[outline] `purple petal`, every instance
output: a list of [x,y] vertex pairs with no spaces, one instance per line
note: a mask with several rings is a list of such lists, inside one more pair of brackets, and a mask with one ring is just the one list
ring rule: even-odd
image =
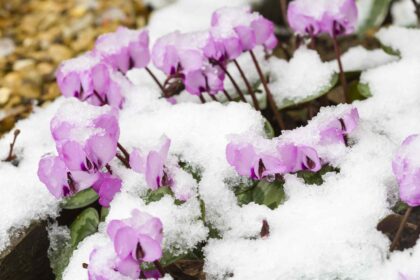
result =
[[145,172],[146,181],[148,185],[152,190],[156,190],[157,188],[161,187],[161,181],[162,179],[164,174],[163,170],[164,166],[164,161],[160,154],[159,153],[155,151],[151,151],[148,155],[146,165],[146,174]]
[[234,28],[234,29],[238,36],[241,43],[243,49],[246,50],[252,50],[256,45],[256,36],[252,28],[245,26],[238,26]]
[[111,137],[107,136],[92,136],[87,142],[86,146],[86,150],[88,157],[97,167],[99,169],[103,167],[116,156],[117,144]]
[[119,258],[124,259],[133,254],[131,253],[135,254],[138,242],[138,238],[136,232],[130,227],[125,227],[121,228],[115,233],[113,241],[114,241],[114,247],[115,251]]
[[78,143],[74,141],[69,141],[64,143],[61,150],[61,156],[68,169],[72,171],[86,171],[90,170],[94,167],[93,166],[89,166],[86,163],[87,156],[82,146]]
[[132,279],[138,279],[140,275],[141,270],[140,268],[140,264],[135,260],[130,257],[128,257],[124,259],[119,259],[116,263],[116,270],[121,273],[121,274],[129,277]]
[[133,150],[130,155],[129,160],[130,158],[130,162],[131,169],[139,173],[144,173],[146,169],[146,160],[139,149],[133,149]]
[[67,170],[65,165],[63,161],[59,157],[53,156],[47,156],[49,157],[44,157],[40,160],[38,168],[38,176],[40,181],[44,183],[51,194],[58,199],[64,197],[63,187],[67,188],[69,189],[67,181]]
[[152,262],[161,258],[162,256],[162,249],[160,244],[161,243],[156,241],[150,237],[146,235],[139,235],[139,241],[144,253],[144,257],[141,259],[147,262]]
[[240,145],[229,143],[226,149],[226,156],[229,163],[234,166],[239,175],[251,177],[252,175],[252,171],[254,167],[258,161],[258,158],[252,145],[248,144]]

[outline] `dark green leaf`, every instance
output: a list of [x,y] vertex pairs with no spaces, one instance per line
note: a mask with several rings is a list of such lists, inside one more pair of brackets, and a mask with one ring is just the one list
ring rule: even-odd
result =
[[66,236],[58,236],[60,237],[55,236],[54,247],[50,247],[48,251],[48,257],[50,261],[50,265],[55,275],[56,280],[62,280],[62,275],[64,271],[68,265],[73,252],[73,248],[70,243],[70,238],[67,234]]
[[399,214],[404,214],[407,209],[409,206],[405,203],[402,201],[398,201],[394,207],[393,206],[393,211]]
[[363,34],[367,31],[378,27],[383,23],[387,15],[391,1],[392,0],[373,0],[371,4],[370,9],[367,14],[367,15],[359,26],[358,31],[359,34]]
[[363,97],[368,98],[372,96],[369,85],[367,84],[359,83],[357,86],[358,90]]
[[64,200],[62,204],[62,208],[67,209],[77,209],[85,207],[95,202],[99,197],[97,193],[91,188],[87,189],[79,192],[72,196]]
[[265,119],[264,124],[264,131],[268,139],[271,139],[275,137],[275,133],[273,128],[267,119],[266,121]]
[[202,177],[202,172],[200,168],[192,165],[189,163],[180,160],[178,164],[183,170],[192,175],[194,179],[198,182],[200,182]]
[[99,216],[97,211],[93,208],[87,208],[81,213],[71,225],[70,227],[71,243],[74,248],[86,237],[96,232],[99,222]]
[[168,187],[161,187],[156,190],[149,190],[144,198],[144,200],[146,203],[147,204],[153,202],[158,201],[166,195],[174,196],[172,190]]
[[392,48],[392,47],[381,44],[381,47],[387,54],[395,56],[401,57],[401,55],[400,51]]
[[284,182],[279,181],[269,182],[262,180],[258,184],[253,191],[253,201],[258,204],[265,205],[270,208],[274,209],[284,202],[285,198],[285,194],[283,184],[284,186]]
[[306,184],[313,185],[320,185],[324,182],[322,176],[329,172],[338,172],[338,170],[331,166],[327,165],[322,167],[320,171],[316,172],[306,171],[299,171],[297,174],[298,177],[303,179],[304,180]]
[[102,207],[100,213],[100,220],[101,222],[105,221],[106,218],[109,213],[109,207]]

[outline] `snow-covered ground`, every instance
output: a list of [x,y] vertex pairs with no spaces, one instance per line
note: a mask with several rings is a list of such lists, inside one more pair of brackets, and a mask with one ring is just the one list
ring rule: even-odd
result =
[[[341,169],[339,173],[327,173],[321,186],[307,185],[294,175],[286,175],[286,202],[275,210],[260,205],[250,204],[240,207],[227,181],[237,179],[236,171],[226,162],[225,149],[232,135],[246,134],[258,137],[264,136],[264,118],[248,104],[240,103],[221,104],[213,102],[202,104],[191,102],[171,105],[161,98],[157,87],[138,69],[127,74],[136,85],[126,95],[126,105],[120,113],[121,142],[128,148],[136,147],[145,148],[153,147],[164,133],[171,139],[170,157],[179,158],[202,170],[202,180],[198,183],[191,177],[179,174],[177,181],[191,185],[198,196],[177,207],[169,196],[147,205],[139,197],[147,188],[144,176],[124,168],[116,161],[110,165],[123,180],[123,190],[112,200],[110,213],[99,232],[85,239],[74,253],[69,265],[64,274],[64,280],[87,279],[87,274],[81,263],[88,263],[89,255],[93,247],[106,242],[105,228],[108,221],[128,217],[134,207],[161,218],[164,230],[164,248],[180,254],[207,239],[208,230],[198,218],[201,214],[198,195],[206,204],[206,220],[220,231],[222,239],[210,239],[205,249],[205,271],[210,279],[246,279],[397,279],[401,275],[420,280],[420,242],[414,248],[401,252],[389,253],[389,240],[375,228],[378,222],[389,213],[397,198],[397,185],[391,170],[391,162],[395,150],[408,135],[420,132],[418,113],[420,106],[420,53],[416,41],[420,39],[420,30],[391,27],[380,31],[377,36],[383,44],[400,52],[401,58],[389,56],[381,50],[368,51],[360,47],[351,50],[343,57],[344,67],[349,71],[362,71],[361,82],[370,86],[372,98],[353,103],[359,109],[360,124],[351,140],[352,146],[338,152],[326,150],[322,152],[334,159],[333,164]],[[0,161],[0,251],[8,245],[10,231],[29,225],[32,220],[57,215],[58,203],[37,178],[36,171],[40,157],[55,150],[49,127],[50,120],[62,103],[75,102],[61,97],[46,108],[37,110],[29,119],[19,122],[17,126],[22,132],[17,141],[17,154],[21,160],[18,167]],[[270,85],[277,102],[289,98],[303,98],[312,95],[329,83],[336,69],[335,62],[323,63],[315,52],[301,48],[290,62],[274,59],[265,65],[276,79]],[[217,7],[226,5],[228,1],[180,0],[154,13],[149,26],[151,37],[156,38],[177,28],[183,31],[200,30],[209,26],[211,12]],[[344,106],[323,108],[307,127],[284,133],[281,137],[295,140],[300,143],[310,143],[314,141],[310,128],[317,127],[328,115],[338,113]],[[265,239],[253,238],[259,234],[264,218],[270,224],[270,236]],[[13,134],[9,134],[0,141],[1,158],[5,157]],[[240,62],[247,66],[249,58],[243,57]],[[228,3],[234,5],[247,2],[236,0]]]

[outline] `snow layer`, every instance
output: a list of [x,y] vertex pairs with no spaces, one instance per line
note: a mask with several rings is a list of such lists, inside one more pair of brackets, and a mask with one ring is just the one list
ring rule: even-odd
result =
[[[308,186],[293,175],[286,176],[286,203],[275,210],[266,212],[265,216],[270,226],[270,238],[253,240],[244,234],[232,234],[220,240],[213,240],[206,248],[206,270],[213,279],[221,279],[223,275],[233,275],[230,279],[396,279],[402,274],[409,279],[418,279],[420,272],[420,244],[409,250],[389,254],[389,240],[376,230],[377,222],[389,213],[389,209],[397,200],[397,185],[391,169],[391,162],[395,150],[406,136],[420,131],[418,119],[420,80],[420,57],[412,51],[411,44],[403,38],[408,31],[412,37],[420,36],[420,31],[399,29],[400,33],[392,31],[392,39],[388,36],[386,28],[379,33],[402,54],[402,60],[363,72],[362,81],[370,86],[373,97],[355,104],[359,110],[361,123],[353,138],[351,148],[347,148],[337,161],[340,170],[339,174],[329,173],[324,176],[325,183],[320,186]],[[322,120],[330,111],[341,110],[340,107],[325,109],[309,124],[309,128]],[[300,128],[285,135],[301,135],[302,141],[310,141],[311,133],[305,137],[299,132]],[[238,223],[232,221],[229,227],[252,227],[245,221]]]
[[335,70],[327,63],[323,63],[316,51],[301,47],[295,52],[293,57],[289,62],[279,59],[274,59],[270,61],[270,71],[272,79],[270,86],[272,93],[277,104],[281,107],[287,101],[298,101],[304,99],[309,96],[317,94],[330,84]]
[[[111,210],[106,222],[100,225],[100,231],[79,244],[64,274],[64,279],[87,279],[87,273],[81,264],[87,261],[93,247],[106,244],[109,240],[105,234],[106,223],[112,219],[128,217],[131,208],[139,208],[161,218],[164,225],[164,248],[180,253],[207,238],[207,230],[198,219],[199,213],[198,195],[206,204],[206,220],[219,230],[222,239],[211,239],[205,249],[206,259],[205,269],[210,279],[222,279],[229,275],[235,279],[396,279],[399,273],[415,279],[419,276],[420,244],[408,251],[392,253],[388,259],[389,240],[375,229],[378,221],[388,214],[397,197],[397,186],[391,170],[391,161],[394,151],[407,135],[420,132],[418,113],[420,106],[420,55],[416,42],[420,40],[420,31],[391,27],[380,32],[378,36],[382,43],[400,51],[402,59],[365,71],[362,75],[362,82],[370,86],[372,97],[357,104],[362,122],[350,141],[352,145],[337,152],[321,151],[334,159],[334,164],[340,167],[340,173],[326,173],[322,186],[309,186],[294,175],[287,175],[285,189],[287,197],[285,204],[274,210],[259,205],[251,204],[239,207],[228,182],[239,178],[225,159],[225,147],[232,135],[247,134],[257,137],[263,136],[263,117],[248,104],[232,103],[225,105],[213,102],[205,104],[183,103],[172,106],[160,98],[157,88],[137,80],[138,86],[128,92],[125,108],[120,114],[121,134],[120,142],[129,149],[136,147],[147,149],[154,146],[164,133],[171,139],[170,160],[178,158],[202,170],[202,181],[194,183],[189,176],[179,176],[180,180],[191,185],[196,196],[183,205],[176,206],[170,196],[146,205],[140,197],[147,191],[144,176],[125,169],[116,161],[112,162],[112,168],[123,180],[123,188],[111,204]],[[5,186],[0,193],[0,249],[9,243],[8,231],[13,227],[18,228],[29,224],[31,220],[57,215],[57,203],[35,176],[39,157],[55,150],[49,130],[49,122],[59,105],[66,101],[61,98],[45,109],[40,109],[27,120],[17,123],[22,132],[17,145],[20,162],[18,167],[0,161],[0,186]],[[280,72],[277,85],[271,85],[277,99],[286,93],[295,96],[312,94],[334,72],[328,63],[322,63],[316,53],[301,48],[290,62],[272,62],[283,66],[273,69]],[[156,13],[152,19],[150,31],[155,37],[177,28],[187,31],[208,26],[211,12],[223,1],[180,0]],[[308,126],[286,133],[282,136],[306,143],[313,141],[311,130],[330,116],[339,113],[345,106],[325,108]],[[257,238],[264,218],[270,226],[270,236],[265,239]],[[8,134],[0,143],[1,156],[5,158],[12,134]],[[136,75],[130,73],[132,80],[136,80]]]
[[[398,60],[398,57],[390,55],[381,49],[369,50],[361,46],[351,47],[346,53],[342,54],[342,59],[343,67],[345,72],[358,71],[362,71],[373,68],[394,61]],[[336,59],[330,62],[335,71],[338,72],[338,65]]]
[[394,26],[395,25],[402,26],[415,26],[417,23],[417,17],[415,13],[415,8],[412,2],[412,0],[401,0],[393,3],[391,8],[391,12]]

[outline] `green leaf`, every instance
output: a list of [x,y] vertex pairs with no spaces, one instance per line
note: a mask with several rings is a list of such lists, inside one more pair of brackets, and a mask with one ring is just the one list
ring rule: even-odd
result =
[[272,209],[276,208],[285,201],[284,182],[279,181],[269,182],[262,180],[258,184],[253,191],[253,201],[258,204],[265,205]]
[[77,209],[85,207],[95,202],[99,197],[97,193],[91,188],[87,189],[79,192],[72,196],[66,199],[62,202],[62,208],[67,209]]
[[372,96],[369,85],[368,84],[358,83],[357,88],[360,93],[363,97],[368,98]]
[[396,213],[400,214],[404,214],[405,212],[409,206],[407,204],[402,201],[398,201],[393,208],[393,211]]
[[367,84],[363,84],[356,82],[354,82],[349,85],[349,96],[351,101],[360,100],[364,100],[370,97],[371,97],[370,89],[368,85]]
[[387,15],[391,1],[392,0],[372,0],[372,3],[370,9],[367,13],[367,15],[361,23],[359,24],[358,31],[359,34],[363,34],[370,29],[376,28],[380,26],[384,21]]
[[271,139],[275,137],[275,133],[273,128],[269,122],[269,121],[265,119],[264,122],[264,131],[268,139]]
[[202,171],[199,167],[191,165],[190,163],[180,160],[178,163],[181,168],[188,173],[192,175],[194,179],[198,182],[200,182],[202,177]]
[[385,51],[384,52],[390,55],[395,56],[401,57],[401,55],[400,51],[392,48],[392,47],[381,44],[381,48]]
[[338,172],[338,169],[328,165],[327,165],[320,168],[322,169],[317,172],[305,171],[299,171],[297,174],[298,177],[303,179],[304,180],[306,184],[313,185],[320,185],[324,182],[322,176],[329,172]]
[[161,187],[156,190],[149,190],[144,198],[144,201],[148,204],[152,202],[158,201],[166,195],[174,196],[172,195],[174,195],[172,191],[169,187]]
[[[54,242],[50,240],[50,247],[48,250],[48,256],[52,270],[55,276],[56,280],[62,280],[62,275],[64,271],[68,265],[73,252],[73,248],[70,243],[70,236],[66,234],[67,235],[55,236]],[[51,242],[53,242],[55,246],[51,246]]]
[[90,235],[96,232],[98,227],[99,222],[99,218],[98,211],[91,207],[84,210],[76,219],[71,225],[70,228],[71,243],[73,248],[76,248],[79,243],[85,238]]
[[331,78],[329,83],[325,86],[318,92],[312,95],[311,95],[299,100],[289,100],[287,99],[283,100],[282,104],[279,104],[278,107],[279,111],[289,107],[299,105],[316,99],[326,94],[337,84],[338,78],[338,74],[334,73]]
[[109,207],[102,207],[100,213],[100,220],[101,222],[105,221],[105,220],[108,215],[110,210]]

